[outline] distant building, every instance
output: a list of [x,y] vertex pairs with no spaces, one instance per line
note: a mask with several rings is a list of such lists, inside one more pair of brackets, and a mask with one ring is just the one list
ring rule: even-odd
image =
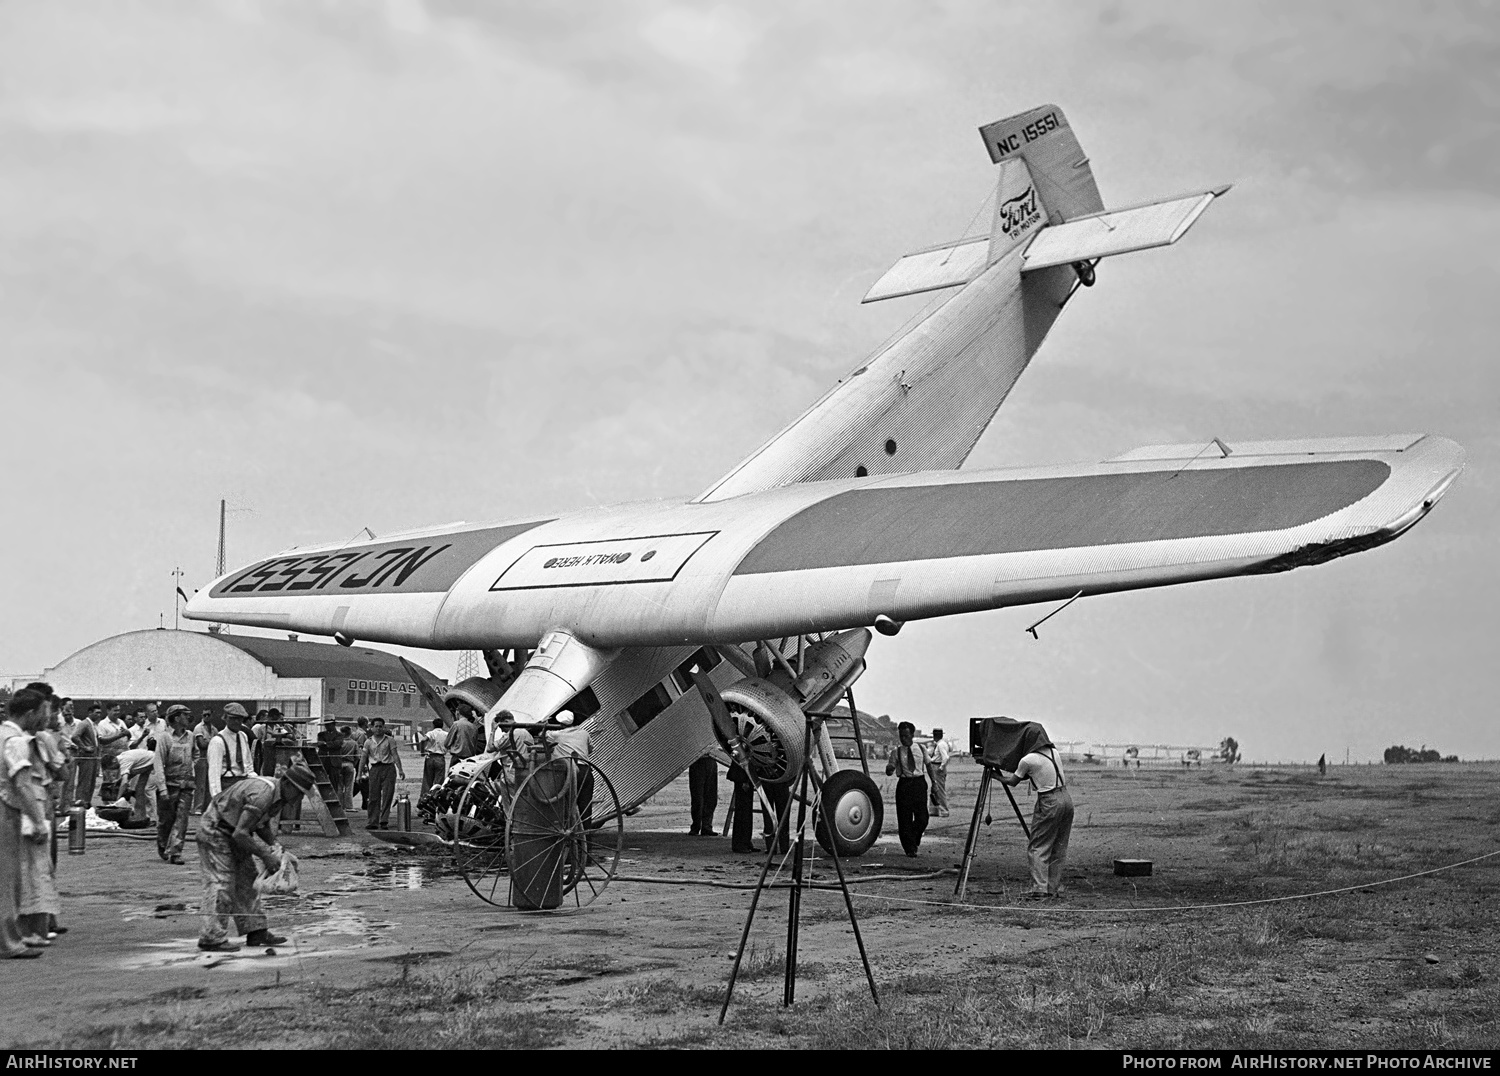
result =
[[1221,761],[1215,748],[1204,746],[1153,744],[1107,744],[1084,741],[1061,741],[1055,744],[1063,762],[1092,763],[1108,766],[1127,766],[1147,768],[1171,768],[1194,767]]
[[[276,706],[288,720],[298,722],[351,721],[359,717],[384,717],[390,722],[405,724],[432,718],[395,655],[373,648],[301,641],[295,635],[282,639],[192,631],[155,629],[128,632],[93,643],[39,674],[10,678],[12,690],[38,678],[52,684],[57,692],[82,704],[97,701],[130,704],[187,702],[196,714],[204,705],[216,708],[228,702],[239,702],[251,712]],[[431,682],[442,685],[441,679],[422,669]]]

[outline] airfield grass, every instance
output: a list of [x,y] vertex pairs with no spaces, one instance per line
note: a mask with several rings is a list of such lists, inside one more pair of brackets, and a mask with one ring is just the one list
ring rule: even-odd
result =
[[[1353,970],[1327,958],[1328,944],[1369,938],[1380,930],[1384,910],[1364,897],[1337,900],[1314,914],[1283,908],[1131,929],[1128,941],[1102,945],[1095,939],[1064,945],[1025,965],[974,961],[955,971],[911,973],[881,985],[881,1007],[875,1009],[855,969],[835,992],[814,995],[788,1010],[765,998],[737,997],[726,1027],[715,1025],[725,986],[704,987],[656,972],[596,992],[587,1006],[539,1009],[530,1002],[558,982],[555,970],[489,966],[429,974],[414,968],[402,977],[344,988],[302,985],[257,988],[231,1010],[202,1011],[191,988],[157,997],[152,1016],[96,1026],[69,1041],[72,1048],[106,1049],[294,1047],[348,1049],[536,1048],[598,1041],[588,1028],[591,1015],[620,1009],[663,1025],[619,1038],[618,1047],[777,1046],[820,1049],[1050,1048],[1449,1048],[1492,1049],[1500,1037],[1500,987],[1493,964],[1470,960],[1451,967],[1383,960]],[[776,950],[757,950],[741,970],[741,983],[781,978],[783,957]],[[798,985],[821,978],[818,966],[802,963]]]
[[[1495,1049],[1500,1042],[1500,915],[1492,896],[1500,882],[1500,859],[1379,885],[1500,848],[1500,809],[1491,793],[1500,768],[1410,768],[1409,775],[1384,767],[1322,782],[1304,770],[1249,770],[1182,781],[1093,772],[1084,778],[1074,847],[1118,847],[1117,832],[1151,844],[1163,861],[1184,864],[1135,886],[1097,866],[1070,869],[1070,898],[1057,907],[1014,908],[1014,883],[991,870],[970,889],[971,907],[946,905],[941,883],[920,908],[898,902],[925,895],[905,882],[883,886],[895,903],[861,900],[866,942],[874,947],[881,1005],[874,1007],[851,947],[802,952],[797,1006],[778,1005],[784,956],[774,942],[759,941],[747,952],[726,1025],[717,1026],[729,966],[676,965],[664,949],[642,964],[595,951],[457,968],[413,957],[360,984],[287,983],[211,997],[188,987],[146,999],[150,1015],[104,1012],[67,1046],[105,1049],[266,1046],[353,1049],[511,1048],[579,1045],[600,1048],[1122,1048]],[[1010,939],[984,956],[926,954],[896,962],[880,949],[883,937],[915,931],[941,938]]]

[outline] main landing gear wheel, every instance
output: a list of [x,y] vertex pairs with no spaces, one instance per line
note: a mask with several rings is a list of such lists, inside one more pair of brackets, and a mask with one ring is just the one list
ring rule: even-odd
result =
[[556,757],[533,769],[516,792],[506,827],[506,844],[512,904],[525,910],[549,910],[564,906],[582,907],[594,901],[616,875],[623,846],[623,814],[613,785],[603,771],[584,758]]
[[460,798],[456,811],[447,816],[451,830],[455,864],[472,891],[488,904],[501,905],[508,904],[508,888],[501,883],[507,867],[505,838],[506,826],[504,784],[500,778],[500,764],[496,762],[483,767],[473,775]]
[[875,782],[859,771],[841,770],[831,774],[821,787],[815,832],[819,844],[824,850],[841,858],[860,856],[872,846],[880,834],[883,822],[883,802]]
[[[806,719],[797,704],[784,692],[768,681],[745,677],[721,691],[721,696],[749,757],[750,775],[760,784],[785,785],[794,782],[803,770]],[[727,753],[731,749],[716,724],[715,735]]]

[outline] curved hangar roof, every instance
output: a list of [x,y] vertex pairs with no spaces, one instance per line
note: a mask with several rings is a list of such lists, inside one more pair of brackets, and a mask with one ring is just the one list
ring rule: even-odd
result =
[[[60,694],[80,698],[159,699],[270,699],[308,692],[304,689],[293,691],[287,680],[361,679],[400,682],[409,680],[395,655],[366,647],[341,647],[334,644],[179,630],[146,629],[109,637],[81,649],[42,675]],[[434,683],[440,679],[423,668]]]

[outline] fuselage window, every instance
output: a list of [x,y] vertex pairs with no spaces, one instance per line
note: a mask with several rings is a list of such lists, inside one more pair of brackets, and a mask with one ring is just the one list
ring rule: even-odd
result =
[[716,650],[708,648],[700,648],[676,668],[672,674],[672,679],[681,694],[694,689],[693,682],[688,672],[693,669],[703,672],[708,672],[718,665],[722,660]]
[[567,709],[573,713],[575,724],[581,723],[591,717],[599,711],[600,703],[597,696],[592,688],[585,688],[569,700],[561,709]]
[[670,706],[675,699],[662,683],[657,683],[643,696],[627,707],[626,711],[639,730]]

